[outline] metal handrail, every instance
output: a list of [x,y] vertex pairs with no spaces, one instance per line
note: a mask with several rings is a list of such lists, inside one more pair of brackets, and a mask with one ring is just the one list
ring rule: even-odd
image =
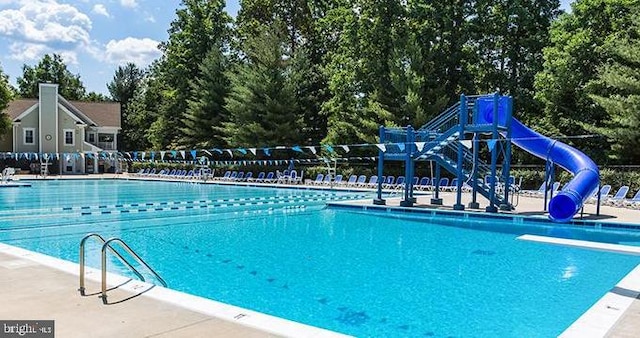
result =
[[103,302],[106,302],[106,293],[107,289],[106,285],[107,275],[107,269],[106,250],[109,249],[115,251],[111,246],[111,242],[118,243],[132,256],[141,264],[145,266],[165,288],[167,285],[163,278],[158,275],[155,271],[120,238],[111,238],[103,244],[101,251],[102,262],[101,266],[102,272],[102,281],[101,286]]
[[[80,285],[79,290],[84,297],[85,293],[85,245],[86,241],[90,238],[96,238],[102,244],[106,243],[106,240],[100,235],[96,233],[91,233],[82,238],[80,245],[79,259],[80,271]],[[145,280],[142,274],[134,267],[119,253],[115,250],[113,248],[109,247],[112,253],[113,253],[126,265],[132,270],[135,275],[143,281]]]

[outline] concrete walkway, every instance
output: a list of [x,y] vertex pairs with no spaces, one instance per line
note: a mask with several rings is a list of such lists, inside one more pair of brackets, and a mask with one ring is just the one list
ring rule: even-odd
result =
[[[105,305],[97,295],[81,296],[77,289],[79,276],[27,258],[0,251],[0,319],[22,319],[55,320],[56,337],[264,337],[278,337],[272,330],[262,331],[231,320],[218,318],[149,296],[144,289],[134,293],[130,287],[110,291],[110,305]],[[596,205],[586,204],[584,219],[602,222],[629,223],[640,224],[640,210],[607,206],[601,206],[600,215],[595,215]],[[637,337],[640,330],[640,300],[635,299],[607,333],[607,337]],[[513,213],[535,216],[544,216],[542,198],[520,197],[517,208]],[[455,202],[455,193],[440,193],[444,206],[431,205],[431,195],[418,195],[416,207],[450,209]],[[93,175],[48,177],[52,179],[126,178],[126,175]],[[312,335],[299,333],[285,336],[329,337],[334,334],[325,331]],[[400,196],[387,198],[387,206],[399,206]],[[88,293],[99,290],[99,283],[88,281]],[[480,198],[480,208],[476,212],[483,212],[487,200]],[[471,198],[470,194],[464,194],[462,203],[467,206]],[[356,203],[371,204],[371,199]]]
[[100,284],[89,280],[87,284],[88,296],[81,296],[78,290],[78,276],[40,264],[26,258],[21,258],[0,252],[0,297],[2,305],[0,309],[0,320],[55,320],[55,337],[278,337],[269,333],[206,315],[148,297],[143,294],[116,289],[109,292],[110,305],[104,305],[97,293],[100,289]]

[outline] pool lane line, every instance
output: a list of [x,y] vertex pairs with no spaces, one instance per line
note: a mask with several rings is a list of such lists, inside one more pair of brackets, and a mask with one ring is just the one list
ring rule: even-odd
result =
[[196,205],[188,205],[176,207],[167,207],[143,206],[135,207],[128,209],[102,210],[92,211],[92,209],[86,209],[80,212],[80,216],[88,216],[103,215],[118,214],[139,213],[161,211],[184,211],[192,209],[196,210],[199,209],[237,207],[253,205],[254,206],[273,206],[281,204],[290,203],[319,202],[337,201],[341,200],[356,199],[350,196],[339,196],[341,197],[325,199],[320,198],[302,199],[280,200],[274,200],[263,202],[258,201],[231,203],[208,203],[204,204],[194,203]]

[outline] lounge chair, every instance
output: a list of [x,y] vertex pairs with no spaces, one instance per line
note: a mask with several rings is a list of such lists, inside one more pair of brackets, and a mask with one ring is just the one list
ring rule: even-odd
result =
[[230,176],[229,176],[225,179],[228,181],[232,181],[236,180],[237,176],[238,176],[238,172],[236,171],[232,171],[234,172],[231,172]]
[[244,177],[243,181],[244,181],[248,182],[253,179],[253,173],[251,172],[247,172]]
[[378,182],[378,176],[376,175],[372,175],[369,179],[368,183],[367,183],[362,187],[373,188],[377,188]]
[[366,185],[367,177],[366,175],[359,175],[355,184],[358,187],[364,187]]
[[324,178],[322,184],[325,185],[331,185],[332,183],[332,176],[331,174],[327,174]]
[[293,184],[297,184],[302,183],[302,181],[304,178],[304,170],[302,170],[300,171],[300,175],[298,175],[298,172],[294,170],[291,170],[291,175],[289,178],[289,183]]
[[417,185],[415,185],[415,189],[425,191],[423,190],[427,190],[430,186],[431,179],[427,177],[422,177],[419,181]]
[[242,181],[244,180],[244,176],[246,174],[242,171],[240,171],[234,179],[234,181]]
[[441,178],[439,182],[438,187],[440,191],[444,191],[449,184],[449,178],[445,177],[443,178]]
[[275,179],[274,178],[275,175],[274,172],[268,172],[266,176],[262,182],[265,183],[273,183]]
[[604,204],[613,205],[619,205],[623,203],[629,190],[629,186],[625,185],[622,185],[618,190],[614,195],[614,196],[607,198],[604,202]]
[[405,177],[403,176],[398,176],[395,183],[391,188],[396,189],[401,189],[404,187],[405,181]]
[[324,174],[320,173],[316,176],[315,180],[309,182],[309,184],[314,185],[318,185],[322,184],[322,182],[324,178]]
[[635,208],[636,208],[640,207],[640,188],[631,199],[625,199],[623,202],[624,206]]
[[337,175],[336,174],[334,181],[333,180],[333,185],[339,185],[343,184],[342,177],[343,179],[343,175],[339,175],[341,174]]
[[356,175],[350,175],[350,176],[346,184],[347,186],[351,186],[356,184],[358,176]]
[[231,174],[231,171],[227,170],[228,171],[225,171],[224,175],[221,177],[213,178],[216,180],[225,180],[229,178]]
[[[611,185],[605,184],[607,185],[603,185],[600,189],[600,201],[601,203],[607,199],[609,195],[611,189]],[[598,198],[597,189],[596,192],[590,197],[588,201],[590,201],[596,203],[598,202]]]
[[291,184],[295,184],[298,182],[298,178],[297,171],[295,170],[291,170],[289,175],[288,178],[287,183]]
[[445,186],[441,186],[441,188],[443,191],[447,191],[454,192],[457,190],[457,184],[458,180],[457,178],[453,178],[449,183],[449,184]]
[[383,188],[385,188],[387,189],[395,187],[394,182],[395,184],[395,177],[390,175],[391,176],[387,176],[386,179],[383,180]]
[[261,182],[263,181],[265,176],[265,172],[260,172],[257,177],[253,177],[252,174],[252,172],[250,172],[249,174],[248,172],[249,178],[245,177],[247,182]]

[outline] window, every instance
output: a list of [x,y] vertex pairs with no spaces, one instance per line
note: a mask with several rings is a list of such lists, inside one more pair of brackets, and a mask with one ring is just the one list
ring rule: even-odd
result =
[[35,132],[35,128],[24,128],[23,130],[24,136],[23,143],[26,145],[31,145],[35,144],[35,136],[34,138]]
[[95,144],[95,135],[96,137],[95,133],[89,133],[88,136],[88,140],[87,140],[88,142],[93,144],[94,142]]
[[74,130],[72,129],[66,129],[62,132],[64,132],[64,144],[73,146],[74,144]]

